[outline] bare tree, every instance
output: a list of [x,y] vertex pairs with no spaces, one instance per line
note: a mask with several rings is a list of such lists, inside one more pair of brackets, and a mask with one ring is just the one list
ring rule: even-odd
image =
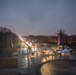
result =
[[5,27],[0,27],[0,40],[4,35],[4,34],[8,33],[12,33],[11,30]]
[[0,27],[0,32],[4,33],[11,32],[11,30],[5,27]]
[[64,48],[64,41],[65,31],[61,29],[59,30],[58,30],[56,34],[58,35],[58,41],[57,45],[62,45],[62,48]]
[[65,31],[63,29],[59,29],[61,30],[58,30],[56,34],[59,35],[65,35]]

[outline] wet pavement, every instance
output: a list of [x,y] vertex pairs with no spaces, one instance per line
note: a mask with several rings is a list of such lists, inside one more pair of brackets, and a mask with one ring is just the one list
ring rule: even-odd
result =
[[[20,50],[18,58],[18,68],[20,73],[24,74],[28,73],[28,75],[32,74],[33,75],[35,75],[35,70],[36,68],[35,67],[40,64],[40,63],[45,62],[49,60],[53,60],[55,57],[56,56],[52,57],[54,56],[44,57],[42,55],[34,54],[36,55],[31,55],[31,52],[27,51],[28,50],[25,51],[21,50],[23,51]],[[30,73],[31,74],[29,74],[29,73]]]
[[[15,69],[11,69],[11,71],[10,72],[16,72],[22,75],[36,75],[37,73],[35,72],[36,71],[36,67],[40,64],[51,60],[57,60],[57,59],[76,59],[76,55],[71,55],[71,56],[59,56],[59,55],[50,55],[50,56],[44,56],[42,54],[38,55],[39,54],[31,55],[31,52],[29,50],[25,50],[25,49],[20,49],[20,51],[18,55],[18,68],[16,70]],[[63,68],[65,64],[67,64],[68,63],[70,67],[70,64],[73,64],[74,62],[71,63],[69,62],[64,61],[64,63],[63,62],[59,63],[61,61],[57,62],[57,65],[59,64],[60,65],[60,64],[63,65]],[[8,69],[8,72],[7,69],[6,70],[2,70],[3,72],[5,71],[9,73],[9,69]],[[57,71],[61,69],[59,69],[57,68],[57,66],[56,66],[55,70],[58,69]],[[44,72],[45,74],[42,75],[49,75],[49,74],[47,74]],[[67,75],[71,75],[71,74],[66,73]],[[51,75],[57,75],[55,73]],[[54,66],[53,67],[56,65],[52,63]],[[58,75],[59,75],[59,72],[58,72]],[[63,69],[65,71],[65,69]],[[61,73],[60,75],[62,75]],[[46,69],[49,70],[49,69]],[[64,73],[63,73],[65,75]],[[39,50],[40,50],[40,49]],[[76,62],[76,61],[75,62]],[[66,62],[66,63],[65,62]],[[65,64],[64,63],[65,63]],[[68,66],[67,67],[68,67]],[[73,68],[74,69],[74,68]],[[71,69],[70,69],[71,70]],[[56,72],[57,73],[57,72]]]
[[61,59],[57,60],[49,61],[48,62],[41,64],[39,68],[37,70],[37,75],[76,75],[76,60],[68,59]]
[[[67,59],[65,60],[70,59],[76,59],[76,55],[66,56],[54,56],[56,55],[47,56],[37,55],[37,54],[33,56],[30,55],[30,53],[27,54],[23,52],[23,53],[20,54],[19,59],[19,64],[18,68],[21,69],[18,71],[22,73],[20,74],[25,74],[29,75],[33,74],[31,75],[36,75],[35,69],[36,71],[36,66],[37,66],[42,63],[52,60],[63,59]],[[61,65],[63,65],[63,68],[65,64],[62,62],[61,63],[63,63]],[[69,62],[68,63],[71,63],[68,65],[72,64],[74,64]],[[60,63],[57,63],[57,66],[59,64],[60,65]],[[48,74],[44,74],[42,75],[46,75]],[[66,64],[67,62],[64,61]],[[57,67],[56,69],[58,69]],[[53,75],[55,75],[54,73]],[[67,65],[67,67],[68,67],[68,66]],[[49,70],[49,69],[48,68],[48,70]],[[45,73],[45,72],[44,71],[44,73]],[[59,73],[58,72],[58,74],[59,74]],[[63,72],[63,74],[64,74],[64,73]],[[51,75],[51,74],[50,73],[50,75]],[[70,75],[70,74],[69,73],[69,75]]]
[[7,69],[0,69],[0,73],[6,73],[4,74],[9,73],[18,73],[18,68],[11,68]]

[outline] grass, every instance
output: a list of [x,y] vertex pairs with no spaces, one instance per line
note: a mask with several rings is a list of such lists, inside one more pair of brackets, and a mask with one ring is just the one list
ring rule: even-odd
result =
[[0,69],[7,68],[17,68],[18,66],[18,58],[5,57],[1,57],[0,60]]

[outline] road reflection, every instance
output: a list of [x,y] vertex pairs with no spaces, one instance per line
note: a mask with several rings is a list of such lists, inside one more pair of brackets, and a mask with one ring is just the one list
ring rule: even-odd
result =
[[54,60],[55,58],[55,56],[42,56],[44,55],[39,52],[37,52],[31,53],[29,50],[21,48],[19,51],[18,60],[18,64],[19,72],[25,73],[30,71],[34,71],[35,67],[39,64],[43,62],[49,61],[50,60]]
[[[48,55],[44,55],[44,53],[40,51],[41,52],[30,52],[30,50],[25,49],[21,48],[19,51],[18,58],[18,66],[19,72],[24,73],[29,72],[27,73],[32,72],[34,72],[36,66],[41,63],[51,60],[60,59],[64,58],[69,59],[69,56],[64,57],[66,56],[62,57],[64,56],[54,55],[56,54]],[[75,57],[75,56],[74,55],[74,57]]]
[[55,56],[46,56],[42,58],[42,62],[45,62],[50,60],[54,60],[55,58]]

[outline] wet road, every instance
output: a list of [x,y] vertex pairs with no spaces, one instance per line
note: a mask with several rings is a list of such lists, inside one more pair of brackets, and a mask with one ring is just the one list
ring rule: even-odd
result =
[[42,65],[38,70],[37,75],[76,75],[76,60],[64,59],[60,59],[62,60],[58,59],[60,60],[49,61],[43,64]]
[[43,62],[47,62],[46,61],[55,59],[55,56],[43,57],[42,58],[42,54],[40,54],[38,55],[37,53],[33,55],[32,56],[31,52],[28,51],[30,50],[20,49],[18,59],[18,66],[19,72],[24,73],[26,73],[25,69],[27,68],[27,72],[34,72],[35,71],[35,67],[39,64]]
[[[40,55],[36,54],[32,56],[30,52],[29,53],[29,49],[28,51],[26,50],[27,51],[23,50],[22,51],[20,50],[21,51],[18,58],[19,59],[18,63],[19,62],[18,64],[19,72],[24,73],[26,73],[27,70],[27,73],[31,72],[29,73],[35,73],[35,69],[37,69],[35,67],[41,63],[46,62],[50,60],[59,59],[76,59],[76,55],[68,56],[60,57],[62,56],[54,56],[56,55],[50,56],[42,56],[42,54]],[[27,68],[28,69],[26,69],[26,68]]]
[[[18,61],[18,66],[19,72],[24,73],[26,72],[25,69],[27,68],[27,73],[28,72],[32,70],[32,67],[33,69],[37,60],[37,58],[33,56],[29,55],[32,53],[27,52],[26,53],[23,49],[21,53],[21,51],[19,52]],[[24,69],[24,70],[23,70],[23,69]]]
[[7,69],[0,69],[0,73],[6,73],[4,74],[9,73],[18,73],[18,68],[11,68]]
[[[35,67],[41,63],[51,60],[58,59],[70,59],[68,58],[73,59],[73,58],[76,59],[76,56],[73,55],[69,57],[60,57],[62,56],[59,57],[54,55],[52,56],[42,56],[43,54],[38,55],[38,54],[31,55],[31,54],[30,50],[25,50],[27,49],[23,48],[19,50],[18,59],[18,68],[5,69],[1,69],[0,72],[4,72],[11,73],[9,72],[13,73],[11,72],[17,72],[18,74],[18,72],[23,74],[26,73],[29,75],[33,74],[31,75],[35,75]],[[40,49],[39,48],[39,50],[40,50]],[[30,74],[29,74],[29,73],[30,73]]]

